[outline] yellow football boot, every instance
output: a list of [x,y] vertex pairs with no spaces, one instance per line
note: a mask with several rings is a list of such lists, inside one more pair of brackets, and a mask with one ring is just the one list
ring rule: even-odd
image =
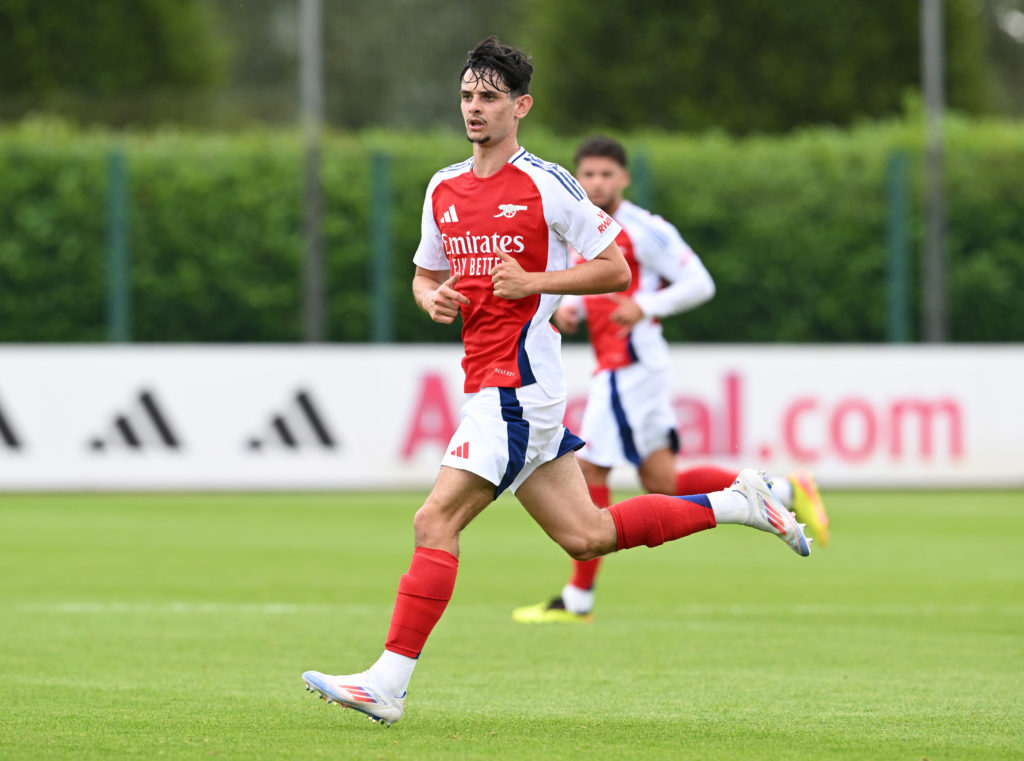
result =
[[562,598],[558,597],[546,603],[539,603],[534,605],[517,608],[513,611],[512,616],[514,621],[525,624],[554,623],[568,624],[589,623],[593,620],[593,613],[577,614],[566,610]]
[[803,470],[799,470],[787,476],[793,487],[793,510],[799,522],[806,524],[809,533],[816,541],[818,546],[823,547],[827,546],[830,537],[829,526],[829,518],[815,480],[810,472]]

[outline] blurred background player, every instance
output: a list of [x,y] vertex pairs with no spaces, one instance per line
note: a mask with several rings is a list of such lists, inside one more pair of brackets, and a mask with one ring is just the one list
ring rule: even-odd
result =
[[[648,492],[666,494],[696,494],[728,489],[739,473],[734,469],[706,465],[676,471],[675,456],[679,448],[675,416],[671,403],[671,373],[669,351],[658,319],[695,308],[713,298],[715,285],[705,266],[672,224],[623,198],[630,181],[625,148],[616,140],[596,135],[584,141],[575,152],[576,177],[593,203],[613,217],[623,229],[615,240],[631,268],[632,283],[625,293],[564,298],[552,319],[563,332],[575,333],[585,318],[597,363],[579,433],[587,444],[577,455],[592,498],[599,507],[612,504],[608,479],[614,465],[628,463],[636,467],[641,485]],[[596,577],[602,558],[587,561],[573,561],[572,575],[559,596],[547,602],[515,609],[512,617],[522,623],[563,623],[591,621]],[[803,471],[771,479],[772,489],[781,502],[792,510],[822,547],[829,541],[828,518],[812,474]]]
[[[802,528],[779,502],[759,473],[745,469],[727,491],[678,497],[642,494],[602,510],[593,504],[573,451],[584,443],[563,426],[566,396],[558,333],[549,324],[560,294],[608,293],[629,287],[630,271],[615,241],[621,227],[591,202],[570,173],[529,153],[517,144],[517,125],[532,107],[529,85],[533,66],[525,54],[490,37],[471,51],[461,73],[461,110],[473,158],[438,171],[428,184],[422,218],[422,237],[414,258],[413,294],[418,305],[436,322],[449,325],[461,314],[466,400],[433,489],[414,519],[415,546],[409,569],[401,578],[383,653],[366,672],[337,675],[308,670],[301,675],[309,691],[389,725],[403,717],[408,684],[426,641],[447,606],[456,582],[460,532],[505,489],[511,491],[542,529],[573,558],[585,560],[634,546],[657,546],[724,523],[746,525],[779,536],[795,553],[806,557],[811,552]],[[569,267],[569,244],[586,260]]]

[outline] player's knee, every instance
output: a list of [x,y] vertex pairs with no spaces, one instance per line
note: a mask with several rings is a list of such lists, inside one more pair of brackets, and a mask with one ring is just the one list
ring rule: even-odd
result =
[[592,560],[607,553],[608,549],[602,538],[595,536],[586,536],[579,533],[559,539],[559,544],[572,559],[580,561]]
[[575,560],[585,561],[594,559],[615,551],[617,549],[616,528],[610,513],[607,509],[595,509],[568,525],[564,525],[560,534],[551,534],[568,555]]
[[647,492],[653,494],[666,494],[670,495],[674,494],[675,488],[675,483],[674,478],[666,478],[658,474],[646,474],[640,473],[640,479],[642,488]]
[[570,548],[572,549],[567,548],[567,552],[573,560],[582,561],[588,561],[593,560],[606,554],[601,548],[596,545],[588,545]]
[[423,546],[432,546],[440,538],[448,533],[442,512],[428,500],[414,515],[413,524],[416,544]]

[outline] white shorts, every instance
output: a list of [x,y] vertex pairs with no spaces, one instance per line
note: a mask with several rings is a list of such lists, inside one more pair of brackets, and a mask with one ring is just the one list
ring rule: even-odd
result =
[[470,396],[461,409],[459,425],[448,446],[448,452],[441,461],[442,465],[472,472],[495,484],[495,498],[508,488],[513,492],[541,465],[583,446],[583,441],[563,426],[566,400],[564,396],[553,398],[547,396],[538,383],[519,388],[485,388]]
[[671,405],[670,392],[671,371],[669,367],[652,369],[637,362],[615,370],[601,370],[592,377],[587,401],[581,424],[580,434],[587,444],[580,454],[581,458],[595,465],[607,467],[630,463],[637,467],[655,451],[665,448],[678,452],[679,441],[676,429],[677,422]]

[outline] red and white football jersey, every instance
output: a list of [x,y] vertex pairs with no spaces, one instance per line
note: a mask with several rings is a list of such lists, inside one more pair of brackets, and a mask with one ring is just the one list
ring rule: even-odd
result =
[[622,327],[611,320],[611,314],[619,304],[614,295],[583,296],[582,303],[599,370],[613,370],[639,361],[653,367],[669,365],[668,347],[657,319],[692,308],[710,299],[714,293],[714,283],[700,259],[672,224],[624,199],[614,213],[614,218],[623,228],[615,240],[630,266],[633,281],[624,295],[637,302],[646,317],[636,324],[628,334],[622,336]]
[[560,335],[548,322],[561,297],[544,293],[510,301],[494,295],[490,272],[499,261],[496,252],[503,251],[515,258],[525,271],[560,271],[570,266],[569,245],[589,261],[611,244],[621,229],[611,217],[592,204],[572,175],[559,165],[543,161],[521,148],[498,173],[482,179],[473,173],[473,159],[439,170],[429,182],[423,210],[421,240],[413,261],[418,266],[431,271],[449,270],[462,276],[454,287],[471,301],[461,306],[465,392],[472,393],[486,387],[519,387],[536,382],[552,397],[566,393],[560,353]]

